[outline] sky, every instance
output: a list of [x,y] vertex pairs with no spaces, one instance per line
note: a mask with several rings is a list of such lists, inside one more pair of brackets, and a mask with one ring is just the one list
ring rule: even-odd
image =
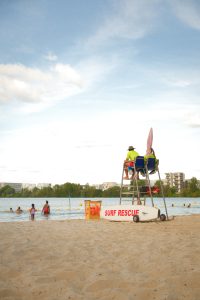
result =
[[154,135],[153,147],[158,158],[161,176],[164,180],[166,172],[184,172],[187,179],[194,177],[200,180],[200,164],[199,160],[200,138],[200,1],[196,0],[37,0],[17,0],[13,1],[1,0],[0,5],[0,182],[46,183],[61,184],[67,182],[97,184],[104,182],[121,182],[123,164],[129,145],[134,146],[140,155],[145,155],[148,133],[152,126]]

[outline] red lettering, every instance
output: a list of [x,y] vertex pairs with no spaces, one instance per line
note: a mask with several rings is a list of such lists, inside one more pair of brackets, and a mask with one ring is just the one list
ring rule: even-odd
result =
[[132,210],[128,210],[128,216],[131,216],[132,212]]
[[[120,208],[117,212],[117,215],[120,216],[130,216],[139,215],[139,210],[120,210]],[[116,210],[113,210],[112,212],[113,214],[112,213],[113,217],[116,213]]]
[[105,216],[115,216],[116,212],[116,210],[105,210]]

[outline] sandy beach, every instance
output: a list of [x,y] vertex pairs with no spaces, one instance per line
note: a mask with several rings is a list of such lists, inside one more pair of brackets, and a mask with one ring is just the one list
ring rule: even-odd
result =
[[65,221],[37,221],[5,223],[0,223],[0,300],[28,300],[39,299],[43,300],[90,299],[114,299],[118,300],[139,299],[158,299],[175,300],[179,299],[200,300],[200,259],[199,255],[200,243],[200,215],[175,217],[173,221],[163,222],[135,223],[100,221],[71,220]]

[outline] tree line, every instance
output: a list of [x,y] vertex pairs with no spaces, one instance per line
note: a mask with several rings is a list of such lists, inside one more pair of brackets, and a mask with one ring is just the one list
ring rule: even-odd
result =
[[[100,189],[96,189],[95,187],[88,184],[83,186],[79,184],[71,183],[68,182],[61,185],[50,186],[46,187],[40,188],[35,187],[34,189],[30,190],[26,188],[22,189],[20,192],[16,192],[13,188],[8,185],[5,186],[0,189],[0,197],[11,197],[15,198],[19,197],[26,198],[30,197],[33,198],[56,197],[89,198],[87,197],[94,198],[110,198],[119,197],[120,193],[120,186],[115,186],[105,190]],[[198,180],[194,177],[190,181],[186,181],[184,188],[178,194],[175,187],[163,186],[164,190],[165,197],[200,197],[200,189],[198,184]],[[159,188],[156,194],[153,195],[156,197],[162,197],[160,182],[158,180],[151,189],[153,190],[155,186]],[[139,186],[145,186],[145,180],[138,180]],[[127,188],[127,192],[129,188],[127,185],[126,190]]]
[[83,186],[79,184],[71,183],[68,182],[61,185],[57,185],[40,188],[35,187],[31,191],[27,188],[22,189],[20,192],[16,192],[11,186],[7,185],[1,188],[0,191],[0,197],[21,197],[25,198],[30,197],[34,198],[53,197],[64,197],[85,198],[89,197],[93,198],[100,197],[119,197],[120,190],[120,186],[115,186],[108,189],[107,190],[97,189],[93,186],[91,186],[87,184]]

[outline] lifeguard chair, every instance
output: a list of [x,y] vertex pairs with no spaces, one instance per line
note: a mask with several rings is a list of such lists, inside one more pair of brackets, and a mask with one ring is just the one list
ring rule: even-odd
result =
[[[122,174],[120,193],[120,205],[126,201],[132,201],[132,205],[146,205],[146,197],[150,197],[153,208],[154,204],[153,193],[156,192],[152,188],[150,182],[150,175],[155,174],[153,173],[158,173],[158,180],[159,178],[161,192],[164,203],[165,208],[166,216],[164,214],[160,215],[160,219],[162,220],[168,217],[167,209],[165,200],[163,187],[158,166],[159,161],[154,158],[149,158],[145,159],[144,156],[138,156],[133,163],[133,167],[128,167],[129,175],[129,185],[126,184],[127,180],[123,176],[125,167],[123,163]],[[140,173],[144,178],[142,182],[139,178]]]

